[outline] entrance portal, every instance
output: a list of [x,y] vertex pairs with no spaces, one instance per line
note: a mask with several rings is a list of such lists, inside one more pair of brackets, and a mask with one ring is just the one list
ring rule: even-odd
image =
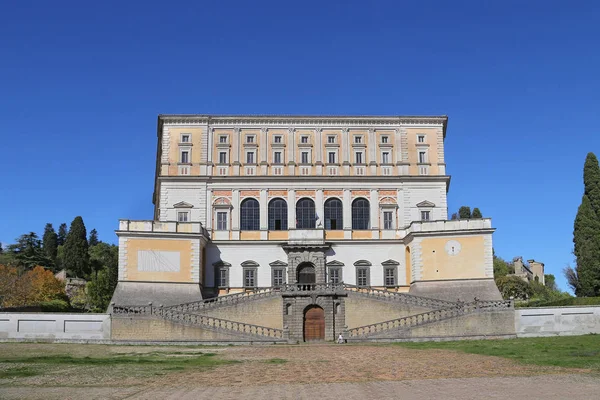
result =
[[313,264],[309,263],[303,263],[298,266],[297,273],[297,281],[298,285],[301,290],[311,290],[313,285],[316,283],[316,277],[315,268]]
[[310,306],[305,309],[304,318],[304,342],[315,341],[320,341],[325,339],[325,317],[323,308],[316,306]]

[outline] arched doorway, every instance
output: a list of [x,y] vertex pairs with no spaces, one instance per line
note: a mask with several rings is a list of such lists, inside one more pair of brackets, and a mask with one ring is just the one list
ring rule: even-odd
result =
[[300,264],[297,268],[297,282],[299,287],[303,290],[311,290],[311,288],[316,282],[316,275],[315,266],[311,263],[306,262]]
[[304,342],[317,341],[321,341],[325,339],[325,321],[324,310],[320,306],[313,305],[306,308],[304,314]]

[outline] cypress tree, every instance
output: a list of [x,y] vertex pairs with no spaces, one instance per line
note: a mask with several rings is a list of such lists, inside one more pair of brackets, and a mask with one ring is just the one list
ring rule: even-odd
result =
[[65,241],[64,250],[63,266],[71,273],[78,277],[85,277],[89,274],[90,270],[87,235],[85,226],[82,217],[77,216],[72,222]]
[[590,152],[587,155],[584,167],[584,172],[583,176],[584,182],[584,194],[588,196],[593,210],[596,216],[600,217],[600,169],[598,160],[594,154]]
[[574,225],[574,252],[577,262],[576,271],[578,279],[578,285],[575,289],[576,296],[597,296],[600,292],[600,221],[595,213],[590,198],[585,193],[577,213]]
[[472,217],[471,212],[471,210],[469,206],[461,206],[459,209],[459,219],[468,219]]
[[57,239],[57,245],[60,246],[64,245],[65,243],[68,232],[66,223],[62,223],[59,227]]
[[45,226],[44,233],[42,240],[42,247],[47,258],[49,258],[53,263],[56,261],[58,245],[57,240],[57,235],[51,223],[47,223]]
[[482,217],[483,219],[481,211],[477,207],[473,209],[472,216],[470,217],[475,218],[481,219]]
[[88,243],[89,247],[91,247],[96,246],[99,242],[97,233],[96,229],[92,229],[90,232]]

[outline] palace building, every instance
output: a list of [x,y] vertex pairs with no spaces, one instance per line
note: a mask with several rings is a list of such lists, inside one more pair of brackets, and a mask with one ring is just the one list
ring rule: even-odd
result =
[[451,179],[446,170],[444,147],[448,120],[447,116],[294,116],[162,115],[158,117],[156,170],[153,195],[154,217],[147,221],[119,220],[119,281],[112,306],[155,304],[168,307],[241,293],[257,293],[262,290],[276,291],[282,300],[273,324],[280,328],[287,326],[292,336],[302,338],[302,322],[321,312],[327,339],[333,337],[342,325],[347,327],[351,304],[344,300],[344,290],[372,289],[387,293],[404,293],[444,301],[501,300],[493,279],[491,219],[448,220],[447,195]]

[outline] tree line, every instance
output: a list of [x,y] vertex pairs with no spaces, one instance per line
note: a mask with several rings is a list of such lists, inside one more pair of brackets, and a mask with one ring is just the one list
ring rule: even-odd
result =
[[[14,243],[0,249],[0,302],[1,307],[29,306],[28,302],[36,302],[37,297],[30,295],[12,296],[10,282],[23,281],[18,290],[26,292],[28,288],[34,288],[28,283],[32,271],[41,268],[51,274],[65,270],[68,277],[80,278],[87,281],[82,293],[76,293],[68,297],[71,307],[100,311],[106,310],[118,279],[118,247],[98,240],[98,232],[93,228],[88,235],[82,216],[76,216],[68,229],[66,223],[61,223],[57,233],[51,223],[46,223],[41,240],[35,232],[30,232],[17,237]],[[64,300],[63,294],[57,293],[52,300]],[[46,273],[44,279],[51,281]],[[6,299],[11,299],[7,304]]]

